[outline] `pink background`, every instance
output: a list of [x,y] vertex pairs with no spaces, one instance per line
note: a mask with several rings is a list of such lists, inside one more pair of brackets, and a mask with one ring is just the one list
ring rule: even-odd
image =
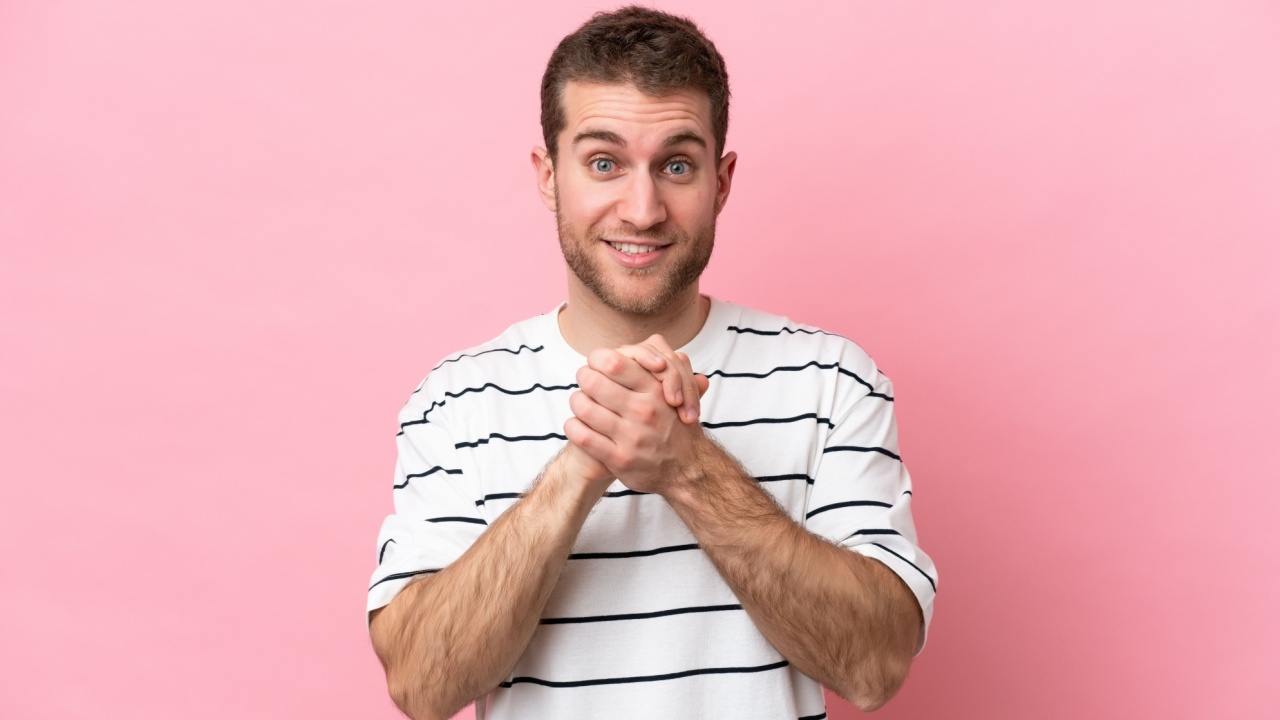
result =
[[[526,153],[539,141],[536,85],[553,44],[598,4],[257,2],[5,2],[0,2],[0,710],[5,718],[396,718],[365,633],[363,605],[380,517],[389,509],[395,411],[441,355],[490,338],[512,321],[552,308],[564,291],[552,217],[536,199]],[[943,574],[933,635],[885,718],[1280,717],[1276,517],[1280,517],[1276,408],[1280,390],[1280,6],[1269,2],[1086,2],[857,3],[668,3],[699,20],[729,60],[734,98],[729,146],[742,156],[706,290],[855,337],[893,376],[922,539]],[[835,700],[833,719],[856,714]]]

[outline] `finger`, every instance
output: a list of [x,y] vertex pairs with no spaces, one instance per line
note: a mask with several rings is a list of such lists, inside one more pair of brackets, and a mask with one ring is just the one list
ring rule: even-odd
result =
[[636,361],[644,368],[658,378],[663,388],[664,399],[673,407],[678,407],[683,400],[680,381],[677,373],[673,371],[671,363],[653,348],[642,345],[627,345],[617,348],[617,352]]
[[611,438],[616,434],[621,418],[614,412],[598,403],[584,392],[576,390],[569,398],[570,408],[574,415],[592,430],[600,434]]
[[607,467],[617,450],[616,446],[613,441],[592,429],[575,416],[566,420],[563,427],[567,440],[581,449],[588,455]]
[[662,336],[656,334],[649,337],[641,346],[665,358],[669,369],[658,375],[664,387],[664,396],[669,405],[676,408],[682,420],[687,423],[695,421],[698,411],[696,386],[692,378],[692,373],[686,355],[682,365],[679,354],[674,352]]
[[659,382],[653,374],[637,362],[613,349],[599,348],[590,353],[588,357],[588,367],[604,375],[614,382],[628,389],[639,392],[652,391]]
[[695,374],[692,369],[690,360],[686,353],[676,352],[677,363],[681,370],[683,382],[687,383],[687,388],[684,394],[686,399],[685,419],[686,423],[695,423],[700,415],[700,400],[702,392],[698,387]]
[[[576,377],[580,390],[594,402],[620,416],[624,414],[630,403],[637,393],[621,385],[608,376],[585,365],[577,371]],[[653,383],[657,382],[652,375],[636,367],[639,372],[645,372],[646,377]],[[656,389],[656,383],[650,390]]]
[[683,422],[690,424],[696,422],[700,413],[699,395],[693,376],[690,360],[686,354],[675,352],[661,335],[655,334],[646,340],[646,344],[652,346],[666,357],[671,365],[679,371],[683,402],[678,410],[679,415]]
[[698,374],[695,374],[694,378],[696,383],[698,386],[698,393],[700,398],[706,393],[709,388],[710,382],[706,376]]
[[654,374],[663,373],[669,366],[667,360],[661,355],[639,346],[631,345],[618,348],[617,352],[631,358],[641,365],[644,369]]

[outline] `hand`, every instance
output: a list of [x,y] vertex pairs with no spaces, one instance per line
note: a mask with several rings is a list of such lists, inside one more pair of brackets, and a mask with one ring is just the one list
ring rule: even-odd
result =
[[588,365],[576,373],[580,390],[570,396],[570,406],[575,416],[565,426],[569,441],[603,465],[628,487],[641,492],[661,493],[683,477],[683,469],[694,467],[702,444],[708,442],[699,423],[683,423],[665,395],[662,382],[638,362],[616,350],[598,349],[589,354]]
[[668,404],[679,409],[678,413],[683,422],[690,424],[697,422],[700,412],[700,398],[709,387],[709,378],[693,373],[688,355],[674,351],[661,335],[654,334],[640,344],[618,347],[618,352],[634,360],[657,377],[662,384],[664,396]]
[[[546,472],[556,472],[573,486],[584,485],[603,493],[614,478],[614,473],[606,466],[587,453],[579,446],[570,441],[552,461]],[[566,422],[564,428],[566,436],[570,438],[582,431],[577,427],[583,423],[575,417],[570,417]],[[571,431],[571,423],[575,426]]]

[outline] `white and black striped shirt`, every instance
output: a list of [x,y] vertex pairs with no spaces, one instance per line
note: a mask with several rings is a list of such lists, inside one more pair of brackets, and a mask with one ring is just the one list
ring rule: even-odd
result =
[[[826,717],[821,686],[792,667],[762,636],[681,520],[660,496],[632,492],[616,481],[587,518],[531,642],[508,678],[476,707],[478,718],[581,718],[724,717],[778,720]],[[713,300],[705,326],[682,350],[712,383],[701,404],[703,426],[800,523],[810,531],[884,563],[906,581],[921,605],[927,629],[932,613],[937,576],[931,560],[919,549],[912,520],[910,479],[898,453],[892,385],[860,347],[842,337],[737,305]],[[490,342],[447,358],[431,372],[401,412],[393,512],[384,522],[378,540],[378,563],[368,595],[369,611],[386,605],[413,577],[438,571],[460,556],[519,497],[566,442],[563,431],[577,370],[587,362],[562,339],[557,321],[558,310],[516,324]]]

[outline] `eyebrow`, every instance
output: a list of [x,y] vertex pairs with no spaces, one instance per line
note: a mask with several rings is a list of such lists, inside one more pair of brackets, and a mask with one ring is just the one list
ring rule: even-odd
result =
[[[627,144],[624,138],[614,132],[606,130],[586,130],[575,135],[572,142],[574,146],[586,140],[596,140],[626,148]],[[671,147],[687,142],[695,144],[705,149],[708,145],[702,136],[696,132],[687,130],[670,135],[663,143],[663,147]]]
[[577,133],[571,143],[575,146],[583,141],[593,139],[616,145],[625,148],[627,145],[626,141],[619,135],[611,131],[603,130],[588,130]]
[[700,146],[705,150],[707,147],[707,143],[700,134],[688,130],[679,132],[668,137],[664,142],[664,147],[671,147],[686,142],[690,142]]

